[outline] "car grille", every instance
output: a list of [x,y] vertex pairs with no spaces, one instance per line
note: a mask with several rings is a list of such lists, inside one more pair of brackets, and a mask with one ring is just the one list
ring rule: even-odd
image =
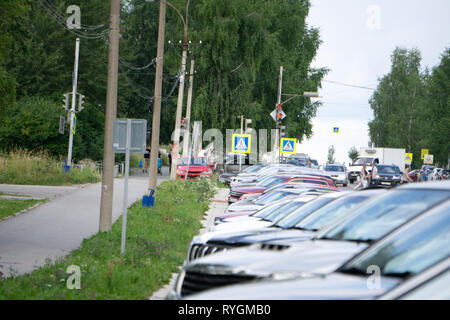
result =
[[191,247],[188,257],[188,261],[191,261],[198,258],[211,254],[218,252],[224,251],[232,248],[244,246],[249,245],[245,243],[231,243],[233,244],[225,243],[208,243],[206,244],[196,244]]
[[197,272],[190,271],[186,271],[181,288],[181,296],[185,296],[206,290],[223,286],[235,284],[253,280],[256,279],[256,276],[248,275],[241,275],[231,274],[227,275],[219,274],[212,274]]

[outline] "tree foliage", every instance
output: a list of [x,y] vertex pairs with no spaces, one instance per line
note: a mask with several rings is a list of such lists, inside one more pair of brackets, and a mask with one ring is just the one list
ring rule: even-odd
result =
[[441,63],[431,74],[428,70],[421,71],[421,55],[418,49],[406,49],[396,48],[391,57],[391,71],[380,79],[377,89],[370,100],[370,105],[374,113],[374,118],[369,124],[369,132],[371,140],[375,147],[405,148],[407,152],[414,153],[413,159],[416,166],[421,164],[420,153],[422,148],[430,149],[430,154],[435,154],[435,162],[442,164],[447,164],[449,150],[449,104],[450,70],[448,65],[449,53],[448,48],[443,55]]
[[332,145],[328,148],[327,163],[333,164],[331,163],[335,163],[335,149],[334,145]]
[[359,153],[355,146],[351,147],[348,152],[348,156],[351,160],[353,164],[359,156]]

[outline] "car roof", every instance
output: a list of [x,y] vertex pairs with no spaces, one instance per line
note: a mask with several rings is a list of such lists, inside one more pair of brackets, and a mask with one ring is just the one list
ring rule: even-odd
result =
[[442,180],[440,181],[436,181],[418,182],[412,183],[397,187],[396,189],[419,189],[430,190],[434,189],[445,190],[450,191],[450,181],[448,180]]

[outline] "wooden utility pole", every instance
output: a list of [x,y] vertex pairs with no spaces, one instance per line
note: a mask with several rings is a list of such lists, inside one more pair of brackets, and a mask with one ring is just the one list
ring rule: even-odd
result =
[[[192,97],[193,85],[194,69],[194,65],[195,61],[194,57],[191,57],[190,67],[189,82],[187,100],[186,114],[185,121],[185,133],[183,143],[183,157],[188,157],[190,156],[189,152],[190,122],[191,113]],[[194,139],[193,135],[191,139]]]
[[[277,143],[276,144],[276,153],[278,153],[278,163],[282,162],[281,161],[280,142],[281,137],[280,136],[280,120],[277,115],[276,120],[276,134],[277,138],[276,139]],[[278,107],[281,103],[282,89],[282,82],[283,70],[283,66],[280,66],[280,72],[278,86],[278,90],[277,105]]]
[[105,119],[104,149],[102,179],[101,200],[99,230],[102,232],[111,230],[112,220],[113,189],[114,181],[114,163],[115,157],[112,149],[113,121],[116,117],[117,109],[118,66],[119,46],[119,34],[120,12],[120,0],[110,0],[110,11],[109,47],[108,64],[107,95]]
[[156,190],[157,185],[158,163],[159,142],[160,130],[161,99],[162,85],[163,62],[164,54],[165,21],[166,13],[166,0],[160,0],[159,26],[157,50],[157,56],[156,77],[155,82],[154,103],[152,121],[152,128],[151,147],[149,175],[149,189],[153,189]]

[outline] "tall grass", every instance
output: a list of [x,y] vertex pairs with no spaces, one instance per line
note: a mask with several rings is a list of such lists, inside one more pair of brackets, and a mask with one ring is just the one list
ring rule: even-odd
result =
[[93,165],[88,163],[79,168],[74,167],[67,173],[64,172],[62,165],[63,163],[56,160],[43,151],[34,152],[30,152],[23,150],[18,150],[7,154],[0,154],[0,183],[11,184],[44,185],[62,185],[75,184],[92,183],[100,181],[101,177]]

